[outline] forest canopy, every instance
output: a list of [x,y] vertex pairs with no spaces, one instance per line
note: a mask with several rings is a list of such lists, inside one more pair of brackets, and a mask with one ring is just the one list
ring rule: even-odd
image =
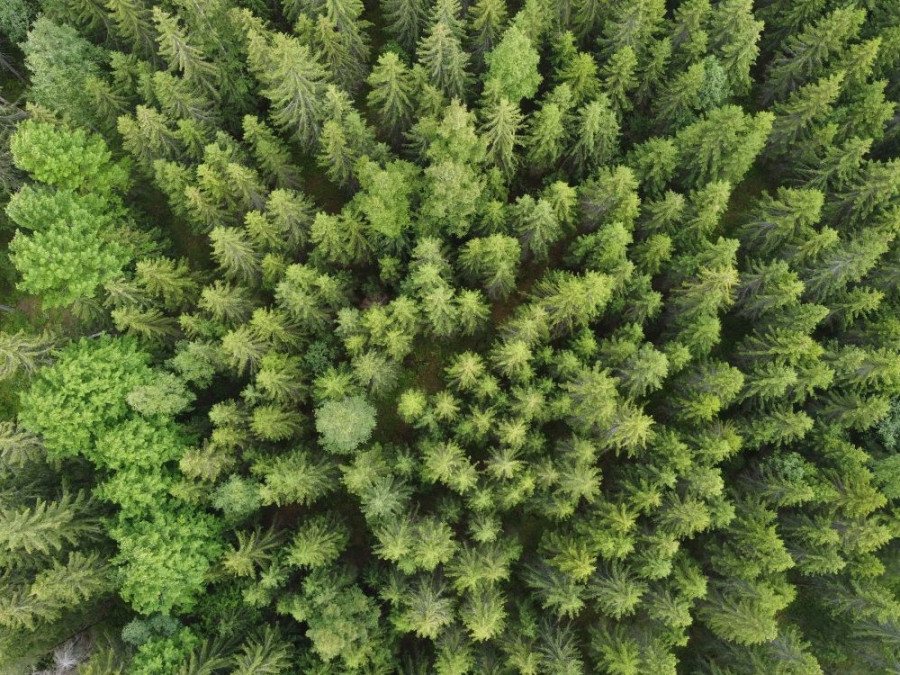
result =
[[900,669],[900,0],[1,0],[0,10],[0,674],[163,675],[269,674],[606,675],[867,675]]

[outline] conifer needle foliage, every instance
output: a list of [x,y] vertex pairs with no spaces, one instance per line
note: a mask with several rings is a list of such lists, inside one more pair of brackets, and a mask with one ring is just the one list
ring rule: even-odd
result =
[[900,1],[778,0],[8,0],[0,3],[0,476],[0,672],[180,674],[700,675],[900,673]]

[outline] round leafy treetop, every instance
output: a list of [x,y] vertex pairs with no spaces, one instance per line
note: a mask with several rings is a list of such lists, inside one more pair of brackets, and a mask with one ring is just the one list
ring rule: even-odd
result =
[[340,453],[350,453],[368,440],[376,425],[375,410],[362,396],[350,396],[338,401],[328,401],[316,410],[316,428],[320,435],[324,446],[330,451]]

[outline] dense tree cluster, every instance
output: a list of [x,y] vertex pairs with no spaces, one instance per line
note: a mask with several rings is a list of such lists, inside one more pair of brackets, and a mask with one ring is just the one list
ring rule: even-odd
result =
[[383,0],[4,0],[0,5],[0,199],[3,203],[0,342],[0,671],[99,674],[338,673],[466,675],[868,674],[900,671],[900,4],[894,0]]

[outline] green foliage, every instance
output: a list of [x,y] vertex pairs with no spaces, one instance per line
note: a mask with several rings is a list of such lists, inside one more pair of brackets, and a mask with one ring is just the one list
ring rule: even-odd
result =
[[123,627],[121,635],[124,642],[139,647],[155,637],[170,637],[178,631],[180,626],[177,620],[170,616],[162,614],[154,614],[145,619],[134,619]]
[[43,437],[45,446],[51,455],[62,456],[89,453],[100,436],[127,417],[129,409],[126,396],[136,387],[147,384],[152,380],[152,372],[148,366],[148,355],[139,350],[133,341],[102,337],[95,340],[83,339],[62,351],[53,366],[42,370],[22,399],[19,421],[23,427]]
[[307,46],[300,43],[297,39],[278,33],[270,37],[254,32],[250,34],[248,48],[249,63],[263,87],[262,92],[273,104],[273,120],[280,129],[290,129],[292,135],[302,142],[311,143],[317,138],[319,131],[323,88],[324,70],[312,57]]
[[237,475],[233,475],[217,488],[212,501],[213,506],[222,511],[226,519],[230,521],[240,521],[255,513],[262,505],[259,484],[254,481],[243,478]]
[[386,655],[380,639],[380,613],[376,604],[344,573],[337,574],[315,570],[303,580],[302,594],[288,597],[279,602],[279,610],[308,625],[306,635],[311,640],[316,653],[325,663],[340,659],[347,669],[355,671],[367,665],[381,661]]
[[114,163],[102,137],[88,134],[79,129],[72,132],[32,120],[26,120],[18,126],[10,141],[10,148],[17,166],[26,171],[37,180],[59,189],[106,194],[127,188],[128,176],[126,170],[119,164]]
[[514,104],[518,104],[523,98],[533,98],[542,80],[538,70],[539,56],[528,37],[514,24],[504,32],[498,44],[485,58],[488,68],[485,78],[485,87],[506,98]]
[[140,0],[47,0],[9,1],[0,8],[0,33],[23,44],[0,55],[12,84],[0,111],[0,198],[10,222],[0,336],[0,492],[0,671],[115,673],[431,673],[612,674],[894,672],[900,662],[897,527],[900,360],[897,124],[900,12],[890,3],[617,0],[523,1],[328,0],[147,2]]
[[[761,112],[754,117],[744,114],[737,106],[725,106],[710,112],[700,121],[680,131],[675,140],[683,165],[689,167],[685,173],[687,187],[698,187],[712,180],[722,180],[735,184],[741,181],[762,148],[773,124],[774,116],[768,112]],[[686,163],[685,158],[692,158]]]
[[0,333],[0,379],[10,378],[20,372],[27,375],[32,375],[42,365],[48,361],[53,347],[53,338],[48,335],[29,335],[20,331],[13,334]]
[[364,158],[357,167],[357,176],[360,186],[360,190],[355,197],[353,202],[364,216],[373,230],[390,242],[400,240],[412,225],[411,212],[411,200],[417,186],[419,175],[418,169],[413,165],[400,160],[394,161],[382,168],[370,160]]
[[409,70],[396,53],[391,50],[381,55],[372,70],[367,81],[371,88],[367,101],[370,107],[377,111],[381,128],[393,139],[410,124],[413,110],[412,87]]
[[176,669],[185,661],[192,649],[196,647],[200,641],[196,635],[188,628],[181,628],[177,633],[152,639],[142,643],[138,648],[131,666],[136,673],[146,673],[170,671]]
[[344,454],[351,453],[368,440],[376,425],[376,410],[361,396],[354,396],[335,401],[328,401],[316,410],[316,428],[326,449],[330,451]]
[[79,299],[92,298],[99,286],[119,275],[123,267],[131,261],[134,252],[113,239],[107,238],[113,219],[101,210],[96,200],[63,192],[41,192],[28,189],[18,194],[8,207],[9,216],[23,227],[34,230],[29,236],[19,229],[9,246],[11,260],[22,273],[20,288],[41,297],[46,307],[51,308],[70,304]]
[[23,48],[26,56],[26,65],[33,75],[29,90],[29,99],[37,104],[62,115],[77,126],[86,125],[94,121],[96,114],[88,93],[87,81],[100,76],[101,68],[107,57],[106,53],[79,35],[76,29],[67,25],[58,25],[45,17],[40,17],[32,25]]
[[17,44],[23,41],[26,36],[27,30],[36,12],[36,6],[29,0],[9,0],[0,10],[0,32],[10,43]]
[[11,140],[11,147],[16,164],[38,179],[60,190],[54,191],[26,188],[15,195],[7,209],[10,219],[33,233],[29,236],[19,229],[10,245],[11,260],[22,272],[20,288],[40,296],[47,308],[70,304],[80,299],[93,297],[96,287],[114,279],[131,260],[134,252],[131,246],[121,244],[114,236],[115,221],[124,215],[115,193],[126,189],[129,178],[125,167],[114,162],[102,138],[77,131],[58,130],[51,125],[28,120],[20,126]]
[[206,515],[186,510],[158,510],[147,520],[132,521],[122,520],[111,527],[110,534],[118,541],[119,549],[112,561],[121,565],[118,575],[121,596],[139,612],[147,614],[155,612],[169,613],[172,609],[187,610],[197,601],[197,597],[204,589],[206,577],[212,562],[221,554],[222,546],[218,539],[218,525],[214,519]]
[[82,536],[97,532],[97,522],[92,518],[78,518],[89,511],[90,506],[82,493],[75,496],[64,494],[59,501],[49,502],[38,500],[30,507],[4,509],[0,514],[0,541],[6,551],[22,550],[28,553],[46,553],[62,549],[66,542],[73,543]]
[[183,412],[189,407],[194,400],[194,396],[185,386],[181,379],[170,373],[159,373],[150,384],[137,386],[127,395],[127,401],[132,408],[142,415],[160,415],[170,417]]

